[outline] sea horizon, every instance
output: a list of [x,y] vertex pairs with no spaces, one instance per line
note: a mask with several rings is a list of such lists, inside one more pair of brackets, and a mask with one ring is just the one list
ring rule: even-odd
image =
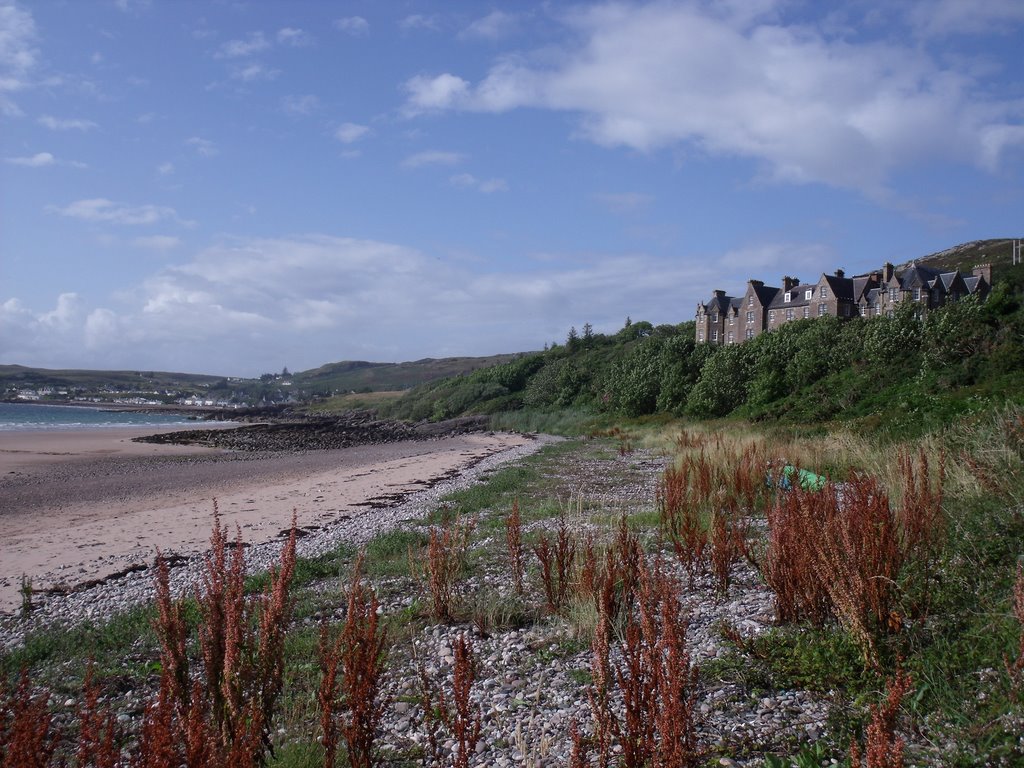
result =
[[195,419],[181,412],[159,412],[128,407],[124,408],[84,403],[0,403],[0,431],[68,430],[145,427],[188,426],[195,424]]

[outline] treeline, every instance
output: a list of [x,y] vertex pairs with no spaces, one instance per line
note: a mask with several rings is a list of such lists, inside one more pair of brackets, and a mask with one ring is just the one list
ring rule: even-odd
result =
[[1024,267],[1013,267],[1000,276],[986,302],[972,297],[919,316],[913,303],[904,304],[894,316],[840,320],[832,317],[791,322],[745,343],[722,347],[696,343],[694,322],[654,326],[647,322],[629,322],[615,335],[593,333],[588,323],[581,334],[572,328],[565,342],[501,365],[419,386],[388,407],[389,417],[438,420],[464,414],[536,409],[586,409],[631,417],[660,413],[703,418],[735,415],[755,420],[772,419],[805,423],[836,419],[861,421],[866,428],[925,431],[954,416],[987,407],[993,396],[1019,401],[1024,392]]

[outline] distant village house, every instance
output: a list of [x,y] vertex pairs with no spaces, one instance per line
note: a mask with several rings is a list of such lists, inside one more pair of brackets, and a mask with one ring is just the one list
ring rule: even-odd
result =
[[915,264],[898,274],[892,264],[886,263],[882,269],[868,274],[847,278],[841,269],[832,275],[822,274],[817,282],[804,284],[794,277],[784,276],[781,287],[771,287],[758,280],[748,280],[746,292],[740,297],[727,296],[723,290],[715,290],[709,302],[696,305],[696,342],[723,345],[740,343],[795,320],[830,316],[839,318],[892,316],[900,303],[912,302],[923,310],[932,309],[973,294],[986,297],[991,289],[991,264],[979,265],[966,275],[959,271],[945,272]]

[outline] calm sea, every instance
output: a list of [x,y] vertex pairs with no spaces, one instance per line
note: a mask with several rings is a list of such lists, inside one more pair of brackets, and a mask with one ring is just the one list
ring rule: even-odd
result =
[[82,406],[65,406],[7,403],[0,403],[0,431],[25,430],[57,430],[152,426],[195,426],[195,422],[180,414],[162,413],[146,413],[134,411],[120,411]]

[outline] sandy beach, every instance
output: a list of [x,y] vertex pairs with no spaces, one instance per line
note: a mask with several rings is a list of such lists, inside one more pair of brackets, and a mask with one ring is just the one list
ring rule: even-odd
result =
[[315,527],[358,515],[373,514],[373,508],[420,489],[477,461],[529,441],[527,437],[509,434],[475,433],[424,441],[408,441],[304,453],[241,455],[216,449],[131,442],[131,438],[161,431],[150,427],[57,432],[0,432],[0,611],[10,612],[18,607],[22,573],[30,577],[35,588],[73,585],[106,577],[152,560],[156,550],[189,556],[207,548],[215,499],[225,525],[240,526],[245,542],[260,543],[276,538],[289,524],[294,509],[300,527]]

